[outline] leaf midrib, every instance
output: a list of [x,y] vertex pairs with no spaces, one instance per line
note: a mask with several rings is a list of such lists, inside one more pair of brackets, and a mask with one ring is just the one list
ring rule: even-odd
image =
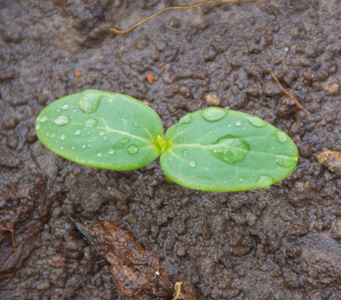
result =
[[[189,144],[174,144],[170,146],[167,147],[167,149],[165,149],[164,153],[168,151],[172,152],[174,155],[174,153],[172,150],[172,149],[182,147],[189,148],[187,147],[192,147],[203,148],[209,150],[217,145],[204,145],[193,143]],[[292,158],[297,158],[297,156],[293,156],[284,154],[276,154],[269,152],[264,152],[252,150],[248,150],[240,148],[223,145],[220,146],[222,146],[229,149],[247,152],[252,152],[256,153],[269,155],[276,156],[278,155],[285,156]]]

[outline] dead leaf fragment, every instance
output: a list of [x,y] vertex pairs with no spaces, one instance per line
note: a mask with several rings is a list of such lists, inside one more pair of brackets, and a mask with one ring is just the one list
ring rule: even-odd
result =
[[150,252],[145,250],[135,241],[133,236],[129,231],[121,229],[117,224],[106,221],[102,221],[90,226],[86,226],[76,223],[77,227],[97,248],[104,256],[111,266],[111,270],[118,293],[122,296],[135,297],[146,295],[155,296],[161,298],[171,298],[174,290],[173,285],[168,279],[167,275],[158,257]]
[[180,282],[176,282],[174,286],[174,291],[175,289],[173,296],[173,300],[176,300],[183,296],[181,292],[181,287],[183,282],[181,280]]
[[152,85],[155,79],[154,75],[151,73],[146,73],[145,75],[149,84]]
[[335,151],[331,151],[327,150],[319,154],[317,158],[318,163],[319,163],[325,167],[327,167],[329,171],[341,178],[341,152]]

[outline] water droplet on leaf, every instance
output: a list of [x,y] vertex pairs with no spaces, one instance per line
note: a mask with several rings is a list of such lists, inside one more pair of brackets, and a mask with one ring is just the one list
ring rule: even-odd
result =
[[82,145],[82,148],[85,149],[86,147],[86,145]]
[[287,141],[287,136],[284,132],[280,131],[277,131],[276,134],[277,138],[279,142],[283,143]]
[[235,121],[235,125],[239,127],[240,125],[241,127],[241,121],[237,120],[239,121]]
[[103,155],[100,153],[97,154],[99,158],[100,157]]
[[105,134],[105,132],[101,130],[96,133],[100,136],[101,136]]
[[260,176],[258,180],[256,185],[259,187],[265,187],[271,185],[274,181],[271,177],[267,175],[262,175],[264,176]]
[[39,124],[37,125],[36,125],[35,129],[38,130],[39,130],[40,126]]
[[108,141],[108,136],[104,136],[103,139],[103,141]]
[[54,121],[54,123],[58,125],[59,126],[63,126],[69,123],[70,121],[69,117],[65,115],[61,115],[57,117]]
[[196,167],[196,162],[193,160],[191,160],[189,164],[191,167]]
[[120,142],[120,143],[125,144],[127,144],[129,141],[129,139],[125,138],[126,139],[122,139]]
[[50,135],[52,136],[51,137],[53,138],[57,135],[54,133]]
[[88,127],[95,127],[97,124],[98,123],[97,120],[90,118],[92,119],[87,119],[85,122],[85,126]]
[[261,119],[257,117],[253,117],[253,116],[251,117],[246,117],[246,118],[250,124],[256,127],[264,127],[266,124],[266,122]]
[[81,131],[82,130],[76,130],[75,133],[75,135],[80,135]]
[[83,91],[80,95],[79,106],[83,112],[87,114],[90,113],[94,113],[98,108],[100,100],[101,99],[103,95],[98,95],[90,91]]
[[69,107],[69,105],[65,104],[62,106],[62,110],[67,110]]
[[288,156],[284,155],[276,155],[276,157],[275,161],[278,165],[283,167],[286,168],[290,168],[296,164],[296,159],[293,157]]
[[250,150],[250,145],[243,139],[232,135],[228,135],[219,139],[218,139],[217,143],[209,147],[209,150],[213,156],[217,157],[217,158],[226,163],[233,164],[244,160]]
[[180,124],[186,124],[186,125],[191,123],[192,121],[192,117],[188,114],[180,118],[179,123]]
[[213,107],[209,107],[202,111],[201,110],[201,115],[206,121],[213,122],[218,121],[224,117],[227,116],[228,112],[227,110],[221,108]]
[[115,153],[115,149],[114,148],[110,148],[108,152],[110,154],[114,154]]
[[66,136],[65,134],[62,134],[60,139],[63,140],[65,140]]
[[130,145],[127,151],[128,151],[129,154],[136,154],[138,152],[139,148],[138,147],[134,145]]
[[137,128],[139,127],[139,124],[135,121],[134,120],[133,125],[136,129]]
[[40,122],[43,123],[47,122],[49,119],[47,116],[44,116],[40,118]]

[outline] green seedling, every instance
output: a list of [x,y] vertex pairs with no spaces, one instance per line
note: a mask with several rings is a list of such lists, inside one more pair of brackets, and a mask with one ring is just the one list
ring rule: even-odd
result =
[[105,169],[120,170],[131,170],[143,167],[160,156],[160,165],[168,179],[183,186],[194,189],[220,192],[249,190],[268,186],[289,176],[296,169],[298,154],[297,147],[288,135],[258,117],[235,111],[212,107],[183,116],[178,123],[169,128],[164,136],[161,120],[154,110],[137,100],[125,95],[95,90],[86,90],[82,92],[64,97],[48,105],[39,115],[35,124],[36,133],[40,141],[53,152],[71,161],[88,166]]

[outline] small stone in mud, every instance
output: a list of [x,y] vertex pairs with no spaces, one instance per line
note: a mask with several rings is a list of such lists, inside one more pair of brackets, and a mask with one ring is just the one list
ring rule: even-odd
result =
[[328,168],[328,170],[336,175],[340,178],[341,178],[341,152],[335,151],[328,151],[330,150],[322,152],[318,155],[317,160],[321,165]]
[[214,94],[207,94],[206,97],[206,103],[207,101],[208,105],[215,106],[219,106],[221,102],[221,100]]
[[338,92],[340,88],[338,84],[331,78],[329,78],[322,86],[324,90],[331,94],[334,94]]

